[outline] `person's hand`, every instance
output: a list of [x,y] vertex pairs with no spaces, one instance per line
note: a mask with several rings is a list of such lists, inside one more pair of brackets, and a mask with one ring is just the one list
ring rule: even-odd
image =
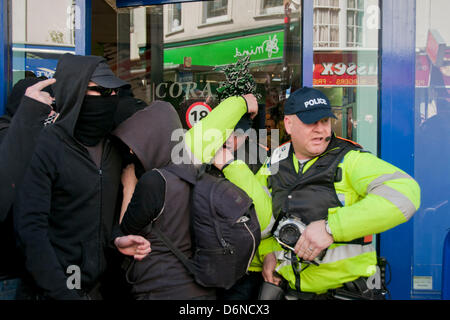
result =
[[330,246],[333,242],[333,237],[326,231],[325,226],[325,220],[320,220],[312,222],[308,225],[297,242],[294,248],[294,251],[297,255],[300,258],[311,261],[315,259],[322,251]]
[[32,86],[31,86],[26,89],[25,96],[27,96],[40,102],[49,105],[50,107],[54,100],[54,98],[52,98],[48,92],[42,90],[46,87],[55,83],[56,82],[56,78],[53,78],[49,79],[38,82]]
[[275,270],[277,263],[276,257],[274,253],[272,253],[274,252],[270,253],[264,258],[263,265],[262,275],[265,281],[276,285],[280,285],[281,279],[278,275],[277,277]]
[[250,115],[251,119],[254,119],[258,112],[258,103],[256,97],[252,94],[247,94],[242,97],[246,100],[248,110],[247,110]]
[[118,237],[113,241],[116,247],[122,254],[135,257],[134,259],[139,261],[145,258],[151,251],[150,242],[146,239],[141,236],[135,235],[127,235],[129,236]]
[[222,170],[226,163],[234,159],[234,158],[232,154],[229,149],[225,148],[220,148],[216,153],[216,154],[213,160],[213,164],[220,170]]

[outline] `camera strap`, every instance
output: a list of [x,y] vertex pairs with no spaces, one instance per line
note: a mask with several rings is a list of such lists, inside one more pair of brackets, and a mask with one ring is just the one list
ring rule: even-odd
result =
[[301,267],[300,263],[297,258],[296,253],[295,255],[292,251],[291,254],[291,264],[295,278],[295,286],[297,291],[301,291],[300,288],[300,273],[299,268]]

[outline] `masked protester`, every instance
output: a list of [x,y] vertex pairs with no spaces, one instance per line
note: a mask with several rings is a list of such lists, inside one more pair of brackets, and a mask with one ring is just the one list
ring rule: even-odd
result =
[[45,80],[37,78],[26,78],[17,82],[8,98],[4,114],[0,119],[0,242],[0,246],[5,258],[0,260],[0,300],[25,299],[24,293],[21,289],[21,283],[25,275],[22,258],[16,248],[12,220],[12,206],[16,192],[20,187],[23,176],[31,158],[38,137],[48,116],[54,112],[51,107],[52,99],[50,85],[56,80],[52,79]]
[[[79,56],[67,54],[59,59],[55,75],[56,82],[53,86],[56,106],[60,114],[56,122],[42,131],[15,204],[14,223],[20,246],[26,258],[26,268],[32,276],[38,297],[46,299],[101,299],[101,278],[106,268],[106,253],[113,224],[117,221],[116,210],[116,199],[120,183],[121,159],[115,147],[108,136],[114,124],[114,116],[118,103],[117,88],[128,84],[113,75],[104,58],[93,56]],[[127,238],[121,242],[121,249],[137,258],[139,246],[133,239]]]

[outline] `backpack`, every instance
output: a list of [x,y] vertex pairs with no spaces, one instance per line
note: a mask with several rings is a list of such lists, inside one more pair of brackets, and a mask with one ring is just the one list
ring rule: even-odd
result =
[[203,286],[229,289],[247,272],[261,239],[261,230],[252,200],[243,190],[224,178],[220,178],[204,172],[204,170],[186,170],[185,165],[171,165],[158,170],[162,171],[167,170],[191,185],[190,206],[191,234],[193,246],[193,257],[190,259],[183,253],[154,225],[152,229],[165,244],[181,261],[194,278],[197,283]]

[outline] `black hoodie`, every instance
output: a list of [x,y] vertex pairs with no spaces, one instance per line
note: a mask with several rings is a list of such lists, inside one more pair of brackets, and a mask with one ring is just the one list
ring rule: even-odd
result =
[[[122,234],[140,234],[151,241],[152,251],[143,261],[134,261],[127,272],[128,280],[132,285],[132,293],[136,299],[189,299],[202,296],[211,295],[213,291],[199,286],[174,254],[153,234],[145,230],[150,223],[157,223],[178,248],[188,256],[192,256],[189,218],[189,185],[178,178],[166,180],[154,169],[161,168],[171,164],[171,151],[178,141],[172,141],[172,133],[176,130],[183,130],[181,122],[175,109],[168,102],[156,101],[146,108],[137,112],[131,117],[122,123],[114,132],[136,155],[146,171],[139,180],[120,227]],[[174,185],[178,192],[174,198],[165,199],[167,188],[172,190]],[[186,167],[187,171],[193,167]]]
[[[47,127],[42,131],[29,167],[25,175],[14,213],[14,222],[20,245],[26,257],[26,267],[44,296],[55,299],[78,299],[85,296],[98,282],[106,267],[105,248],[109,243],[112,226],[117,221],[116,198],[119,190],[121,161],[120,156],[108,137],[104,138],[100,167],[94,162],[86,148],[74,138],[74,131],[84,99],[87,86],[96,67],[104,58],[92,56],[76,56],[67,54],[60,57],[55,74],[56,82],[53,86],[57,110],[61,113],[55,124]],[[77,276],[74,272],[78,267],[81,271],[81,291],[77,287]]]
[[[21,184],[23,176],[31,158],[38,137],[40,132],[44,126],[44,122],[51,110],[50,106],[28,97],[24,95],[27,88],[43,80],[38,78],[27,78],[17,82],[8,98],[6,109],[6,114],[0,118],[0,232],[0,248],[4,258],[0,259],[0,280],[21,276],[23,276],[24,270],[22,260],[16,248],[13,232],[12,213],[11,207],[14,200],[15,194]],[[45,91],[51,93],[48,86]]]
[[[26,78],[18,81],[9,95],[5,110],[5,114],[0,119],[0,194],[1,198],[0,207],[0,222],[5,219],[13,202],[15,191],[19,186],[32,155],[39,134],[44,125],[44,121],[51,111],[51,107],[34,99],[24,96],[27,88],[43,80],[36,78]],[[51,94],[50,87],[43,89]]]

